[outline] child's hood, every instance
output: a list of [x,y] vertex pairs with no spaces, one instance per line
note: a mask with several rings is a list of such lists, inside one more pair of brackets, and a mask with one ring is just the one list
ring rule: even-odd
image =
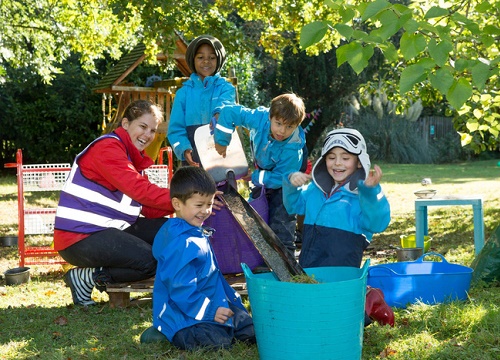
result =
[[335,147],[340,147],[352,154],[357,155],[362,167],[356,171],[349,177],[344,185],[349,191],[356,191],[359,180],[365,180],[369,173],[371,165],[369,156],[366,149],[366,144],[362,135],[355,129],[344,128],[331,131],[327,135],[321,153],[321,157],[315,164],[312,171],[312,176],[315,183],[324,193],[329,194],[334,186],[335,182],[326,169],[326,163],[325,158],[329,151]]
[[217,64],[215,73],[219,73],[223,66],[226,60],[226,52],[224,47],[222,43],[216,38],[210,35],[202,35],[192,40],[187,48],[185,58],[190,70],[194,73],[196,72],[195,67],[194,60],[196,53],[197,49],[203,44],[207,44],[211,46],[214,50],[217,60]]
[[161,254],[167,246],[176,246],[179,238],[184,238],[189,237],[184,233],[189,233],[189,235],[194,236],[201,236],[202,229],[191,225],[183,219],[179,218],[171,218],[161,227],[156,236],[154,240],[153,247],[153,255],[156,256]]

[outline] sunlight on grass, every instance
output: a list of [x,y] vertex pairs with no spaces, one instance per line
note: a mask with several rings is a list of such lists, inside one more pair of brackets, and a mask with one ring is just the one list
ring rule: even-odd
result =
[[[400,328],[391,330],[391,341],[387,342],[386,353],[391,353],[391,358],[398,359],[449,359],[456,358],[453,354],[461,348],[468,348],[471,339],[475,338],[475,334],[480,326],[484,326],[489,310],[481,305],[469,302],[451,302],[453,303],[435,305],[417,304],[411,305],[406,309],[400,309],[396,311],[397,316],[396,321]],[[373,335],[371,330],[383,331],[382,327],[377,329],[367,328],[367,334]]]
[[[233,349],[213,352],[182,352],[167,344],[139,344],[140,334],[152,324],[151,298],[127,309],[110,309],[108,294],[94,290],[92,297],[99,305],[86,308],[73,305],[70,291],[63,282],[64,269],[60,266],[36,266],[30,266],[32,278],[29,284],[0,287],[0,344],[0,359],[114,359],[259,360],[258,347],[236,343]],[[480,284],[468,290],[468,300],[436,305],[414,304],[405,309],[395,309],[396,323],[394,328],[372,324],[364,329],[362,360],[387,358],[393,360],[414,359],[495,360],[500,358],[500,289],[497,284]],[[432,179],[432,187],[438,191],[436,196],[451,195],[481,195],[484,200],[484,219],[486,241],[500,223],[500,169],[494,160],[446,165],[404,165],[380,164],[384,173],[381,184],[390,202],[392,219],[388,228],[381,234],[376,234],[363,260],[370,258],[371,265],[396,261],[395,247],[400,245],[400,235],[415,233],[415,191],[423,188],[420,182],[425,176]],[[474,248],[472,210],[469,206],[457,207],[429,207],[429,233],[433,238],[430,250],[440,254],[450,263],[469,266],[474,258]],[[0,234],[17,234],[17,192],[15,176],[0,177]],[[17,248],[2,247],[0,251],[0,273],[18,265]],[[42,197],[35,199],[38,204],[53,206],[58,199]],[[244,306],[251,307],[248,298],[244,297]],[[28,241],[47,241],[33,237]],[[142,293],[134,293],[133,298],[140,298]]]
[[[16,341],[12,340],[2,344],[0,348],[0,359],[23,359],[30,358],[26,350],[30,346],[30,341],[26,340],[22,340]],[[25,354],[24,355],[19,354]]]

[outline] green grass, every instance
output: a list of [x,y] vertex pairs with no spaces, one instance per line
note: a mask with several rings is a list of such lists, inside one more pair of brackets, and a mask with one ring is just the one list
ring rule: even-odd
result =
[[[31,283],[18,286],[0,287],[0,359],[241,359],[259,359],[257,347],[238,344],[232,350],[206,353],[198,352],[193,353],[179,351],[166,344],[140,345],[139,340],[140,334],[151,325],[151,302],[148,294],[134,294],[136,306],[125,309],[110,309],[107,303],[107,295],[94,291],[94,299],[100,302],[98,306],[90,308],[73,307],[70,293],[62,281],[63,272],[60,266],[33,266]],[[433,306],[418,304],[396,311],[396,324],[394,328],[371,325],[365,329],[363,343],[363,359],[500,359],[500,288],[489,284],[471,288],[468,301]],[[382,184],[391,204],[392,222],[384,233],[376,235],[366,255],[372,264],[397,261],[393,246],[399,246],[399,235],[415,233],[414,204],[413,191],[423,188],[419,183],[423,177],[431,177],[433,184],[428,187],[438,189],[438,195],[481,195],[484,199],[485,232],[487,240],[500,223],[500,168],[495,160],[444,165],[402,165],[380,164],[384,173]],[[474,258],[472,214],[472,207],[429,207],[429,233],[433,237],[432,250],[444,255],[447,260],[469,266]],[[14,176],[0,177],[0,235],[17,234],[17,196]],[[0,248],[0,273],[17,265],[17,248]],[[39,197],[40,202],[51,201]]]

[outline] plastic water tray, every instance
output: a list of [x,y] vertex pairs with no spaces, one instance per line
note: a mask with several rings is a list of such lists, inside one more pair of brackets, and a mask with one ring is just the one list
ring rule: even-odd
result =
[[[400,308],[404,308],[409,304],[420,302],[431,304],[444,303],[459,300],[466,300],[472,277],[473,269],[462,265],[448,263],[441,254],[430,252],[423,255],[414,261],[375,265],[368,268],[367,284],[373,287],[380,288],[384,293],[386,302],[391,306]],[[428,261],[424,261],[424,258],[431,255],[438,256],[443,260],[440,262]]]

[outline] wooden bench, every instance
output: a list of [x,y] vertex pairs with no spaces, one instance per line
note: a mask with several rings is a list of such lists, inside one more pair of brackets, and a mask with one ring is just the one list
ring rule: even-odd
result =
[[[152,293],[154,286],[154,278],[142,280],[143,281],[110,284],[105,287],[109,297],[109,303],[111,308],[124,308],[131,305],[130,298],[130,293],[134,292],[139,293]],[[240,295],[247,296],[246,281],[244,276],[242,272],[241,274],[229,274],[224,276],[228,282]]]
[[152,293],[154,285],[154,278],[144,280],[135,282],[118,283],[110,284],[106,285],[106,291],[109,297],[109,303],[111,308],[122,308],[130,306],[130,293],[137,292]]

